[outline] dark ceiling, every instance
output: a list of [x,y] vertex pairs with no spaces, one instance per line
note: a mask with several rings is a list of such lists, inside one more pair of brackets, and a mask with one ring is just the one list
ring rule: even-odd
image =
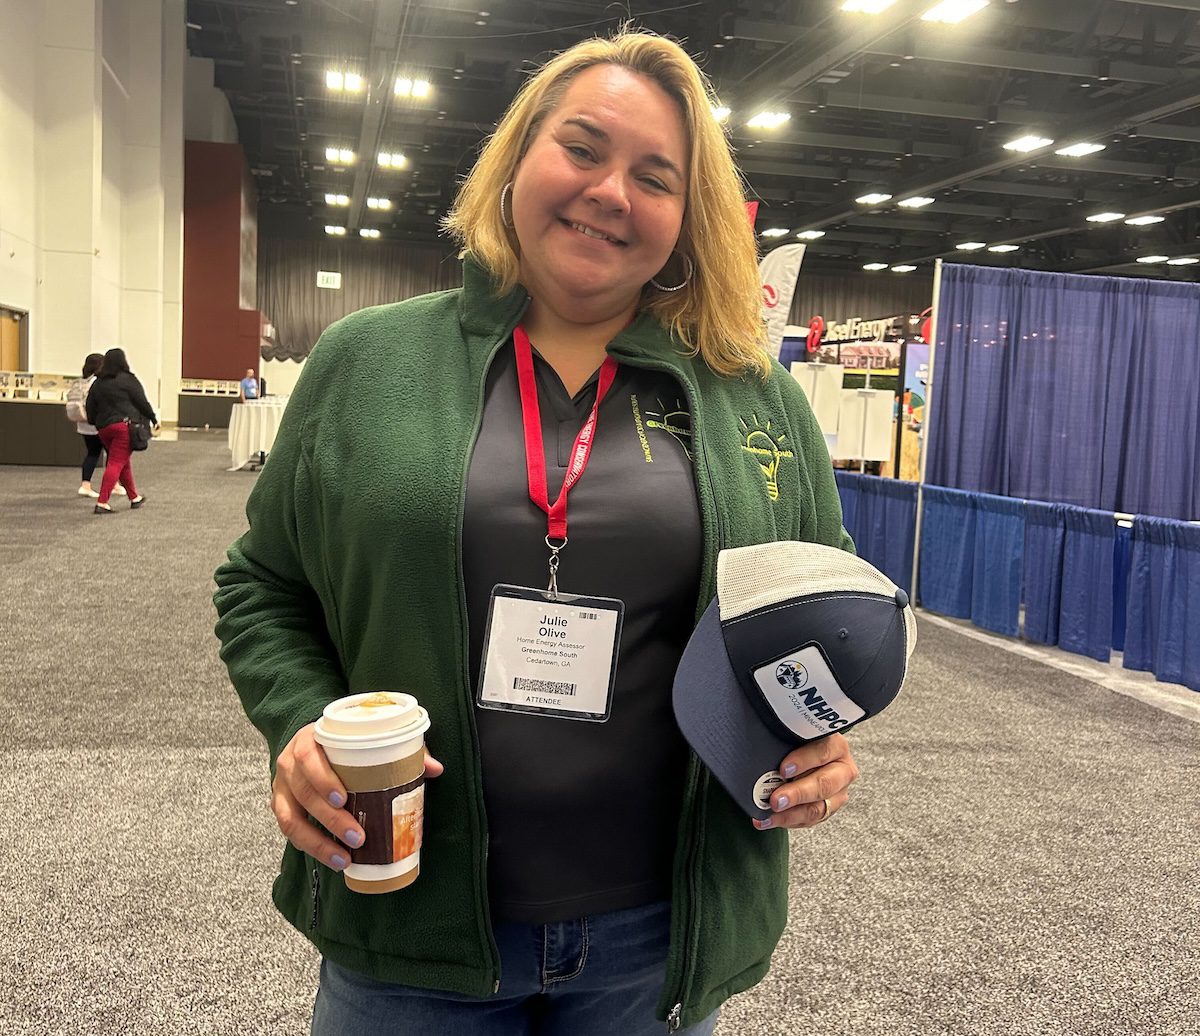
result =
[[[811,243],[805,268],[845,272],[875,262],[929,269],[934,258],[1070,271],[1102,271],[1196,279],[1200,265],[1137,264],[1136,257],[1200,258],[1200,0],[997,0],[954,26],[921,20],[939,0],[895,0],[880,14],[842,12],[843,0],[758,0],[620,5],[559,0],[187,0],[189,50],[216,62],[216,82],[229,99],[259,195],[263,233],[323,235],[326,224],[378,229],[387,241],[428,241],[499,115],[532,65],[586,36],[613,29],[623,18],[686,42],[731,110],[730,133],[753,196],[762,200],[756,229],[785,228],[790,236],[762,240],[767,249],[806,229],[826,232]],[[358,94],[334,93],[325,84],[329,68],[356,72],[369,86]],[[428,79],[432,93],[425,99],[398,99],[392,89],[397,76]],[[746,129],[748,116],[763,109],[787,112],[791,120],[775,131]],[[1166,216],[1150,226],[1087,222],[1100,212]],[[1028,133],[1055,141],[1028,155],[1004,149],[1004,143]],[[1082,142],[1104,144],[1105,150],[1079,158],[1055,156],[1055,148]],[[334,167],[324,157],[327,147],[349,148],[359,155],[350,168]],[[409,163],[403,171],[381,169],[374,155],[402,151]],[[1018,244],[1015,252],[959,251],[957,244]],[[894,195],[874,209],[854,200],[872,190]],[[915,195],[935,198],[927,207],[906,210],[895,203]],[[367,207],[372,195],[392,200],[389,212]],[[327,206],[326,193],[347,195],[349,207]]]

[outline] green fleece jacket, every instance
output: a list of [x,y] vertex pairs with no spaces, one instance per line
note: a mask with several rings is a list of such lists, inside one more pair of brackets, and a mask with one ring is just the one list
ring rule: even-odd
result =
[[[314,350],[291,399],[269,458],[247,503],[248,528],[215,574],[220,650],[248,717],[266,738],[272,762],[300,728],[318,718],[325,704],[345,694],[390,687],[414,694],[430,713],[429,750],[445,764],[445,775],[427,784],[421,878],[408,888],[386,895],[357,895],[322,864],[287,845],[272,894],[279,911],[329,959],[377,979],[486,997],[502,982],[487,898],[487,826],[468,666],[467,615],[461,561],[463,507],[470,456],[480,423],[486,371],[524,312],[528,296],[521,290],[497,299],[483,270],[467,262],[464,287],[358,312],[329,327]],[[690,399],[704,549],[697,619],[714,594],[718,550],[776,540],[809,540],[850,548],[824,440],[798,384],[777,364],[769,378],[724,379],[682,352],[654,319],[643,313],[608,346],[617,361],[672,373]],[[679,821],[674,880],[671,948],[659,1016],[675,1027],[693,1024],[763,977],[787,919],[787,833],[757,831],[693,754]]]

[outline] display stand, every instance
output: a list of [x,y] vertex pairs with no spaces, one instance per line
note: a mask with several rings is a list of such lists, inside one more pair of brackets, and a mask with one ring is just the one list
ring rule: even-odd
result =
[[[841,364],[827,364],[821,361],[803,362],[795,361],[790,366],[791,373],[804,392],[823,435],[833,436],[837,434],[839,425],[840,395],[844,369]],[[827,383],[826,388],[821,385]]]
[[842,405],[837,442],[832,452],[833,459],[859,462],[861,471],[865,472],[865,462],[870,461],[888,461],[891,453],[891,424],[894,407],[894,393],[870,388],[870,371],[866,375],[866,387],[854,389],[843,389],[841,396]]

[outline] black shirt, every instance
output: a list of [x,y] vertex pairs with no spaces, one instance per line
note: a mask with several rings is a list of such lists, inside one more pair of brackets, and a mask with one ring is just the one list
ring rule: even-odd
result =
[[[691,459],[690,417],[679,384],[669,375],[622,366],[602,403],[589,464],[568,498],[569,543],[562,553],[557,585],[562,592],[619,598],[626,604],[611,717],[600,723],[476,708],[488,818],[491,901],[495,917],[538,924],[667,899],[688,755],[670,706],[673,671],[694,625],[701,563],[702,534]],[[529,499],[515,353],[511,343],[499,352],[488,375],[482,424],[469,471],[463,537],[473,686],[477,685],[491,590],[497,582],[544,589],[548,579],[547,518]],[[534,353],[550,502],[558,497],[572,445],[595,400],[595,376],[571,399],[552,367]]]

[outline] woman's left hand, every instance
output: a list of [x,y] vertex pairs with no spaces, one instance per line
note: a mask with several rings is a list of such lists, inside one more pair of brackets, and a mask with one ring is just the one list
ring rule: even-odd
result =
[[761,830],[775,827],[808,828],[821,823],[847,803],[849,785],[858,777],[859,771],[851,753],[849,742],[843,735],[834,733],[796,749],[785,757],[780,764],[780,771],[788,781],[774,790],[770,802],[775,815],[762,822],[756,819],[752,822]]

